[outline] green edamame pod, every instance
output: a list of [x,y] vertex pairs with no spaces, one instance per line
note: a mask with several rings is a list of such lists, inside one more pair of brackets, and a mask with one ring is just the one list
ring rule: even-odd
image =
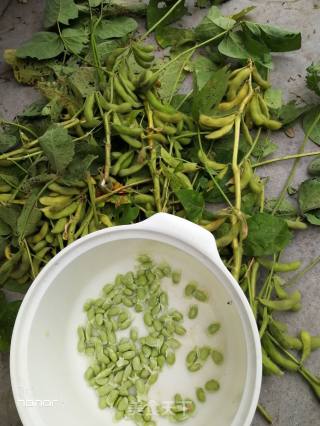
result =
[[128,74],[128,70],[127,66],[125,62],[124,62],[120,65],[119,69],[119,73],[118,74],[121,82],[123,86],[124,87],[128,88],[131,92],[135,91],[136,88],[132,81],[129,78]]
[[93,128],[98,126],[102,123],[100,121],[94,117],[95,94],[96,93],[91,92],[87,97],[84,104],[84,117],[86,121],[86,122],[81,125],[84,127],[89,128]]
[[253,139],[251,135],[248,127],[245,121],[242,116],[241,121],[242,131],[245,139],[249,144],[251,147],[253,144]]
[[140,77],[138,81],[138,85],[141,91],[146,91],[152,88],[158,80],[158,75],[153,73],[151,70],[148,69],[141,73]]
[[286,263],[274,262],[267,259],[262,258],[258,258],[258,261],[261,265],[270,270],[273,269],[274,272],[287,272],[294,271],[300,268],[301,264],[301,262],[299,261],[295,261]]
[[198,157],[201,163],[206,167],[213,170],[218,171],[223,170],[226,166],[225,164],[219,163],[215,161],[208,158],[204,152],[200,149],[198,152]]
[[[249,184],[251,180],[253,175],[253,171],[249,160],[246,160],[243,165],[243,167],[240,180],[240,186],[242,190],[246,188]],[[229,187],[229,191],[232,192],[236,191],[234,185],[233,185]]]
[[311,350],[315,350],[320,348],[320,336],[311,336]]
[[57,212],[53,211],[51,207],[47,207],[40,209],[47,218],[52,220],[57,219],[55,220],[65,217],[69,216],[75,212],[77,208],[78,203],[77,202],[73,202],[68,206],[64,208],[64,209]]
[[254,67],[252,71],[252,75],[254,80],[258,85],[264,89],[267,89],[271,87],[271,85],[268,81],[264,80],[258,71],[256,67]]
[[[143,50],[142,49],[139,44],[135,43],[132,46],[133,52],[136,60],[139,59],[144,62],[146,62],[148,63],[153,61],[154,59],[154,54],[153,56],[152,52],[147,52]],[[137,62],[139,63],[138,60]]]
[[302,344],[302,350],[301,361],[302,363],[310,356],[311,352],[311,336],[309,332],[305,330],[303,330],[300,332],[300,336]]
[[207,139],[212,140],[216,140],[221,138],[226,135],[233,129],[234,123],[233,121],[232,123],[217,130],[205,136],[206,138]]
[[133,203],[142,204],[146,204],[151,203],[149,204],[153,205],[155,204],[155,200],[153,195],[145,194],[135,194],[131,196],[131,199]]
[[204,114],[200,114],[199,121],[200,125],[210,128],[220,128],[229,125],[235,121],[236,115],[237,114],[226,115],[228,116],[220,117],[208,116]]
[[217,107],[219,111],[227,111],[232,109],[236,107],[242,103],[242,102],[247,96],[249,92],[249,86],[246,82],[239,91],[237,95],[233,100],[226,102],[221,102]]
[[161,132],[165,134],[170,136],[174,136],[177,132],[177,128],[176,127],[163,123],[155,114],[154,119],[154,123],[157,128],[161,130]]
[[278,367],[278,365],[273,362],[268,356],[264,348],[262,348],[262,359],[264,372],[267,374],[271,374],[279,376],[281,376],[284,374],[282,370]]
[[180,123],[182,122],[183,124],[183,114],[179,112],[177,112],[173,114],[169,114],[164,112],[158,111],[156,111],[155,114],[162,122],[168,123],[172,123],[176,124],[180,122]]
[[254,175],[252,175],[251,180],[250,178],[249,184],[251,191],[257,194],[261,194],[263,190],[264,186],[259,177],[260,176]]
[[70,227],[69,225],[68,232],[68,244],[69,244],[73,242],[75,238],[75,231],[76,227],[81,219],[82,213],[84,212],[85,208],[85,202],[82,200],[81,200],[78,205],[77,209],[74,216],[71,220]]
[[232,226],[229,232],[225,235],[215,240],[218,248],[222,248],[227,246],[232,243],[233,239],[235,239],[238,235],[240,231],[239,224],[237,223]]
[[30,243],[34,244],[38,243],[44,239],[49,230],[49,224],[46,220],[42,225],[40,231],[36,234],[30,237],[29,242],[30,240]]
[[156,97],[154,93],[149,90],[149,91],[146,92],[146,98],[147,100],[154,109],[158,111],[170,114],[173,114],[177,112],[173,107],[167,104],[165,105]]
[[64,218],[59,219],[55,224],[51,232],[54,234],[60,234],[64,232],[66,224],[67,224],[68,219],[66,217],[62,217]]
[[261,304],[272,310],[279,311],[288,311],[294,309],[299,303],[301,299],[301,293],[298,291],[296,291],[291,294],[290,298],[281,300],[271,300],[260,298],[258,299]]
[[51,192],[52,191],[58,194],[71,196],[72,195],[76,195],[80,194],[80,190],[76,188],[66,187],[55,182],[49,185],[48,186],[48,190],[49,188]]
[[246,80],[248,79],[251,74],[251,68],[247,67],[238,72],[236,76],[229,82],[229,89],[227,93],[227,100],[230,101],[234,99],[237,95],[237,93],[239,89],[245,81]]
[[14,279],[19,279],[23,277],[28,271],[30,268],[30,263],[27,250],[25,249],[22,251],[21,262],[16,270],[13,271],[10,276]]
[[265,119],[263,125],[267,128],[271,130],[278,130],[282,127],[282,123],[276,120],[269,119]]
[[263,348],[264,348],[267,354],[271,359],[274,363],[275,363],[280,367],[286,370],[295,372],[299,370],[299,365],[298,365],[282,354],[274,344],[270,338],[265,334],[263,335],[262,342]]
[[[42,240],[36,244],[32,246],[31,245],[32,251],[37,252],[41,250],[46,246],[47,246],[47,241],[48,240],[44,239]],[[50,235],[49,233],[48,235]]]
[[2,184],[1,186],[0,184],[0,193],[8,193],[12,190],[11,186],[6,184]]
[[126,169],[123,169],[119,171],[119,176],[121,177],[125,177],[134,174],[138,172],[144,167],[146,166],[147,162],[142,162],[144,163],[138,164],[132,165],[132,166]]
[[132,110],[133,106],[132,103],[126,102],[120,104],[116,104],[108,102],[102,95],[100,92],[97,92],[96,95],[98,97],[98,101],[103,109],[106,111],[113,111],[122,114],[128,113]]
[[53,197],[49,196],[44,196],[39,198],[39,202],[43,205],[46,206],[50,206],[58,208],[62,208],[61,209],[65,207],[72,202],[72,198],[69,196],[64,195],[60,195],[58,196]]
[[132,137],[141,137],[143,134],[143,129],[139,127],[129,127],[124,125],[118,124],[114,124],[113,122],[112,127],[113,131],[114,130],[116,134],[129,136]]
[[256,94],[252,97],[249,107],[250,112],[253,122],[258,126],[262,126],[264,123],[266,119],[266,118],[262,113],[260,106],[259,100]]
[[106,62],[106,66],[108,70],[112,70],[113,66],[114,66],[116,61],[120,55],[126,51],[126,48],[123,48],[122,47],[114,49],[110,55],[108,55]]
[[130,92],[130,95],[128,92],[122,85],[117,77],[115,77],[114,80],[114,87],[116,92],[123,101],[123,102],[127,102],[133,105],[133,107],[138,108],[141,106],[136,96],[133,97]]
[[286,349],[290,349],[301,350],[302,348],[302,344],[301,340],[296,337],[291,336],[287,334],[282,330],[281,330],[277,324],[277,322],[272,319],[269,322],[268,328],[272,336]]
[[269,119],[270,117],[270,115],[268,107],[263,97],[258,92],[257,96],[259,101],[260,108],[263,115]]
[[124,168],[123,166],[125,162],[125,166],[128,167],[131,163],[134,157],[134,153],[133,151],[129,151],[124,153],[123,153],[118,159],[116,163],[112,166],[111,171],[112,175],[116,176],[119,172],[122,167]]

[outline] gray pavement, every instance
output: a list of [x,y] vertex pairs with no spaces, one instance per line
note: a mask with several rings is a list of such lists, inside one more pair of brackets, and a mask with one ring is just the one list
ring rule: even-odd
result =
[[[275,69],[272,75],[272,83],[283,89],[285,100],[300,98],[311,101],[313,96],[305,87],[304,79],[306,67],[313,61],[320,61],[320,0],[293,0],[289,1],[279,0],[231,0],[222,7],[226,14],[250,5],[258,6],[251,16],[261,22],[277,24],[301,31],[303,36],[303,47],[299,52],[275,55]],[[268,409],[273,416],[275,426],[299,426],[320,425],[320,406],[305,383],[295,375],[288,374],[282,378],[271,377],[264,378],[261,397],[261,401]],[[44,0],[29,0],[25,3],[14,0],[0,0],[0,57],[4,48],[15,48],[35,31],[41,29],[41,19]],[[303,294],[303,309],[298,313],[285,315],[292,333],[297,332],[302,328],[306,328],[315,334],[320,334],[320,293],[319,282],[320,264],[298,284]],[[0,116],[12,118],[27,105],[35,99],[37,95],[32,88],[19,86],[14,82],[11,72],[0,60]],[[0,355],[0,426],[16,426],[21,425],[12,398],[10,386],[8,355]],[[320,254],[320,235],[319,228],[313,227],[296,237],[282,259],[299,259],[305,263]],[[272,197],[277,195],[281,189],[292,163],[288,161],[260,169],[261,176],[270,176],[267,188],[267,194]],[[281,133],[273,138],[280,146],[275,156],[296,152],[303,138],[303,133],[297,124],[293,140]],[[320,351],[313,354],[308,363],[309,367],[320,375]],[[310,160],[302,160],[294,182],[296,185],[306,177],[306,166]],[[253,426],[262,426],[266,423],[257,415],[253,422]],[[185,20],[194,23],[199,19],[198,13]],[[314,144],[309,143],[307,149],[311,151],[317,149]]]

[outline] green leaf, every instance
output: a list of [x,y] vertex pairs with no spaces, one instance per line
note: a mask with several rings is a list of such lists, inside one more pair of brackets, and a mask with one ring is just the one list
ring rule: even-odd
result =
[[18,58],[25,58],[29,57],[34,58],[41,60],[53,58],[57,56],[63,52],[64,46],[62,41],[58,34],[53,33],[49,32],[40,32],[33,34],[31,40],[24,43],[16,50],[16,54]]
[[2,154],[7,152],[13,149],[18,144],[18,140],[16,136],[6,133],[2,132],[0,134],[0,153]]
[[318,145],[320,145],[320,117],[318,120],[316,124],[314,126],[314,123],[318,116],[320,116],[320,106],[317,106],[311,110],[304,116],[303,121],[303,127],[305,134],[309,133],[309,132],[312,126],[313,128],[314,129],[310,132],[309,137],[312,141]]
[[274,88],[271,87],[266,90],[264,94],[264,99],[268,107],[272,110],[277,110],[281,108],[282,106],[282,90]]
[[166,48],[172,46],[181,46],[189,43],[193,43],[195,40],[195,35],[194,31],[190,29],[178,28],[167,26],[165,27],[161,27],[156,30],[156,41],[162,48]]
[[247,223],[248,227],[248,236],[244,243],[244,254],[248,256],[264,256],[276,254],[287,246],[292,237],[292,233],[290,232],[286,223],[283,219],[279,218],[267,213],[258,213],[248,219]]
[[224,38],[220,43],[218,47],[219,52],[225,56],[241,60],[248,59],[249,55],[245,48],[243,46],[243,42],[239,32],[237,33],[234,32],[230,33],[226,36]]
[[297,50],[301,48],[301,33],[287,30],[282,28],[265,24],[259,24],[247,21],[243,22],[243,26],[247,28],[257,39],[263,40],[264,44],[268,47],[270,51],[275,52],[285,52]]
[[84,29],[80,28],[74,29],[76,28],[67,28],[62,31],[61,36],[62,39],[65,46],[68,51],[74,54],[80,54],[85,46],[88,42],[89,41],[87,32]]
[[0,352],[5,352],[9,351],[10,347],[11,337],[13,328],[17,314],[21,304],[21,301],[14,301],[8,303],[3,295],[3,292],[0,292],[1,297],[0,304]]
[[43,23],[45,28],[49,28],[53,26],[58,22],[67,25],[69,24],[69,20],[74,19],[78,17],[78,9],[76,5],[73,0],[46,0],[46,5],[44,15],[44,19]]
[[274,143],[267,137],[263,139],[259,139],[259,140],[254,149],[252,155],[258,159],[262,159],[268,156],[274,152],[278,149],[278,145]]
[[197,87],[199,91],[203,88],[213,75],[213,73],[217,70],[217,66],[208,58],[205,56],[199,55],[194,59],[192,63],[195,82]]
[[0,206],[0,220],[6,224],[9,225],[13,233],[16,233],[17,225],[17,221],[20,214],[21,209],[19,207],[15,206]]
[[30,286],[27,284],[22,284],[17,282],[13,279],[9,278],[5,283],[3,287],[5,289],[11,292],[19,293],[21,294],[25,294]]
[[201,218],[205,207],[205,201],[203,195],[193,190],[186,189],[182,189],[175,192],[185,211],[187,219],[194,222],[198,222]]
[[[150,0],[147,9],[147,28],[149,29],[159,21],[172,7],[177,1],[170,1],[154,0]],[[187,9],[184,4],[184,1],[177,6],[174,10],[161,24],[161,26],[165,26],[177,21],[181,18],[187,13]]]
[[[298,212],[297,213],[297,209],[292,203],[292,202],[287,199],[284,199],[280,204],[278,208],[277,209],[277,216],[280,216],[284,218],[292,218],[297,216]],[[265,201],[265,211],[268,213],[272,213],[273,209],[277,205],[278,201],[277,199],[270,199]]]
[[318,95],[320,96],[320,62],[316,64],[312,63],[307,69],[306,83],[308,88],[313,91]]
[[195,29],[196,38],[200,41],[203,41],[213,37],[227,30],[231,30],[237,22],[229,17],[222,17],[220,11],[216,6],[212,6],[209,10],[208,14],[204,18],[202,21]]
[[194,117],[198,117],[200,113],[208,114],[222,99],[226,92],[229,79],[229,73],[227,68],[222,68],[213,72],[211,77],[203,87],[199,91],[198,87],[195,87],[195,94],[193,98],[193,113]]
[[86,174],[86,172],[90,170],[90,168],[93,163],[100,156],[92,154],[87,154],[86,156],[82,157],[80,157],[76,156],[74,160],[69,165],[67,170],[66,175],[69,178],[83,178]]
[[136,20],[132,18],[128,17],[117,17],[109,20],[103,19],[98,25],[95,34],[97,38],[101,40],[105,40],[115,38],[121,38],[137,30],[138,24]]
[[136,206],[124,205],[122,205],[115,209],[116,222],[120,225],[124,225],[133,223],[135,221],[139,214],[139,208]]
[[184,68],[188,60],[188,55],[183,55],[177,60],[171,64],[166,67],[159,77],[160,86],[158,90],[161,99],[165,102],[169,102],[173,95],[177,92],[181,85],[185,77],[185,73]]
[[0,234],[1,238],[3,236],[7,236],[11,233],[11,229],[9,225],[4,222],[0,220]]
[[285,125],[292,123],[296,120],[302,115],[306,112],[310,110],[311,107],[307,105],[306,106],[302,106],[295,104],[297,103],[293,100],[282,106],[278,112],[278,116],[281,122]]
[[242,198],[242,204],[241,211],[246,214],[251,215],[252,215],[258,212],[259,208],[259,198],[258,194],[250,192],[248,193],[243,195]]
[[[230,135],[220,140],[215,141],[214,146],[214,152],[215,156],[214,159],[218,162],[226,164],[232,162],[233,152],[234,140],[234,136]],[[238,157],[240,162],[248,151],[250,146],[242,134],[240,136]]]
[[68,77],[68,82],[76,95],[84,98],[94,91],[96,91],[98,87],[97,74],[93,67],[80,67]]
[[35,232],[41,218],[42,214],[40,210],[36,208],[36,204],[39,197],[40,189],[35,189],[28,197],[26,203],[25,203],[17,222],[17,234],[21,240]]
[[315,210],[320,209],[320,178],[312,178],[305,181],[300,185],[298,192],[298,200],[300,209],[303,214]]
[[75,148],[75,143],[72,138],[68,133],[67,129],[56,127],[58,128],[51,128],[45,132],[45,134],[39,138],[39,143],[41,147],[48,159],[51,166],[53,170],[59,173],[63,172],[63,171],[73,159]]

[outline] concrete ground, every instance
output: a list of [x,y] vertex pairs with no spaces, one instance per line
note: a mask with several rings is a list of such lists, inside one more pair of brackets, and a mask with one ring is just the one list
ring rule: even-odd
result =
[[[313,96],[305,87],[304,79],[306,67],[313,61],[320,61],[320,0],[231,0],[222,7],[227,14],[253,4],[258,6],[251,16],[261,22],[276,24],[301,31],[303,36],[303,47],[299,52],[275,55],[275,69],[272,75],[272,83],[283,89],[285,100],[300,98],[311,101]],[[288,426],[299,426],[320,425],[320,408],[319,404],[305,383],[296,375],[287,374],[282,378],[272,377],[264,378],[261,396],[261,402],[273,416],[275,425]],[[16,1],[0,0],[0,57],[4,48],[15,48],[35,31],[40,30],[44,0]],[[300,312],[286,315],[292,333],[297,332],[302,328],[306,328],[313,334],[320,334],[320,295],[319,284],[320,264],[303,278],[298,286],[303,294],[303,308]],[[11,119],[37,96],[34,90],[28,87],[19,86],[14,82],[11,72],[0,60],[0,115]],[[12,398],[10,386],[8,356],[3,354],[0,358],[0,426],[16,426],[21,425]],[[297,236],[283,256],[284,260],[299,259],[306,263],[320,254],[320,228],[312,227]],[[279,192],[291,166],[291,160],[260,169],[261,176],[271,176],[267,187],[269,196],[276,196]],[[295,153],[303,138],[303,134],[298,124],[295,129],[295,137],[290,139],[282,133],[272,137],[280,145],[276,157],[287,153]],[[320,352],[313,354],[307,364],[310,369],[320,375]],[[295,186],[306,177],[306,166],[310,160],[301,161],[294,183]],[[253,421],[253,426],[263,426],[265,423],[258,414]],[[309,142],[307,150],[315,150],[316,146]],[[187,20],[194,22],[199,18],[194,15]]]

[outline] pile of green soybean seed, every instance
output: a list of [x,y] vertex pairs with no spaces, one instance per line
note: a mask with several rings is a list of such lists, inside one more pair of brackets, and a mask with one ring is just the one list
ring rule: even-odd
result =
[[[196,403],[189,397],[183,398],[179,393],[174,396],[168,408],[159,404],[154,408],[148,397],[150,389],[156,382],[165,365],[172,366],[176,360],[176,352],[182,344],[176,337],[186,335],[186,329],[183,324],[184,316],[180,311],[170,308],[168,293],[162,289],[161,282],[163,278],[170,278],[174,286],[181,282],[181,271],[172,269],[165,261],[157,265],[148,255],[139,255],[136,269],[116,276],[114,282],[104,285],[100,298],[87,301],[84,306],[88,323],[78,328],[78,350],[89,357],[90,364],[85,373],[85,378],[90,386],[94,388],[99,399],[100,409],[115,408],[114,420],[118,421],[124,418],[130,419],[138,426],[155,426],[154,415],[164,417],[173,422],[183,422],[195,414]],[[192,350],[187,357],[187,369],[192,372],[199,371],[210,356],[217,366],[223,362],[223,354],[208,345]],[[204,304],[208,299],[207,293],[200,289],[196,281],[190,281],[183,292],[187,298],[193,297]],[[221,387],[215,379],[207,381],[203,388],[195,388],[195,396],[199,402],[206,402],[206,392],[215,392]],[[132,326],[133,318],[136,313],[141,314],[148,333],[140,337],[137,328]],[[196,319],[199,309],[198,305],[191,305],[188,314],[189,319]],[[220,323],[214,323],[208,326],[207,332],[210,336],[220,329]]]

